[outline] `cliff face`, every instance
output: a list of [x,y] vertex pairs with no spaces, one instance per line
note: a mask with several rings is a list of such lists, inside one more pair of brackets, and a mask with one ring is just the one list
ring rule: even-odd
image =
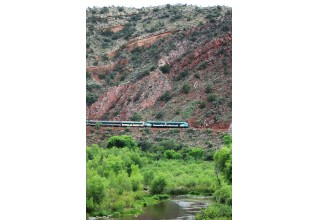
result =
[[231,8],[222,7],[199,8],[194,6],[174,5],[140,9],[124,8],[120,9],[115,7],[107,8],[87,8],[87,119],[130,120],[134,113],[138,113],[142,120],[161,120],[188,121],[193,128],[228,129],[231,123],[232,101],[232,59]]

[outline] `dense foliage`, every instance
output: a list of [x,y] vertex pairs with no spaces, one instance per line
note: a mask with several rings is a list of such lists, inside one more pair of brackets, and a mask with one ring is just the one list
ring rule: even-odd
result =
[[[110,215],[117,216],[125,214],[136,214],[141,212],[143,206],[153,204],[164,198],[168,198],[168,195],[195,194],[196,195],[213,195],[215,199],[220,202],[222,207],[231,205],[231,187],[228,183],[227,178],[229,174],[229,170],[222,164],[229,164],[229,159],[225,160],[226,156],[218,151],[213,155],[219,159],[219,165],[205,159],[211,158],[205,155],[205,151],[200,148],[190,148],[178,144],[170,140],[161,142],[162,146],[154,146],[141,142],[137,143],[129,136],[123,135],[109,138],[107,145],[105,147],[101,147],[95,144],[86,148],[87,170],[87,213],[94,216],[99,215]],[[221,213],[227,213],[229,209],[221,208]],[[216,207],[208,209],[208,213],[211,209],[217,212]],[[231,148],[231,144],[222,148]],[[207,215],[202,213],[203,216]]]
[[214,155],[215,172],[219,181],[219,187],[214,191],[213,195],[215,203],[207,208],[207,209],[200,212],[196,215],[196,220],[231,220],[232,218],[232,158],[232,141],[231,136],[224,136],[224,146],[218,151]]

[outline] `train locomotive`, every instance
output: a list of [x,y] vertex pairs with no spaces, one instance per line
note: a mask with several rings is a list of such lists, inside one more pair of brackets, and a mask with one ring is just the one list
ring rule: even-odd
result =
[[147,122],[139,121],[108,121],[90,120],[86,120],[86,125],[90,126],[94,126],[98,124],[102,126],[115,127],[146,127],[165,128],[188,128],[189,126],[187,122],[182,122],[162,121],[145,121]]

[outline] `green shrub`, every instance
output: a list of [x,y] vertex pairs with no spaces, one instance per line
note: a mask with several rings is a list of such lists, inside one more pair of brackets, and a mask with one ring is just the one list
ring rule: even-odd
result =
[[189,84],[184,84],[182,87],[181,91],[185,94],[188,94],[191,88]]
[[228,32],[230,30],[228,26],[223,26],[222,29],[223,32]]
[[161,72],[165,74],[170,72],[170,67],[167,63],[166,65],[160,67],[160,70],[163,71]]
[[151,68],[150,66],[150,71],[152,71],[156,70],[156,66],[152,66]]
[[87,71],[86,72],[86,79],[91,79],[92,78],[91,74]]
[[204,101],[202,101],[199,106],[200,109],[204,109],[206,106],[206,102]]
[[148,151],[152,149],[153,148],[153,144],[147,140],[143,139],[139,141],[138,144],[138,146],[142,149],[140,150],[147,151]]
[[134,112],[130,119],[130,120],[135,121],[141,121],[142,117],[139,113],[135,112]]
[[169,101],[172,97],[169,92],[170,91],[166,91],[162,96],[160,96],[158,100],[163,101]]
[[124,81],[126,77],[126,75],[121,75],[120,81]]
[[157,178],[152,181],[151,186],[151,191],[150,189],[151,194],[159,194],[163,193],[167,185],[167,183],[166,179],[162,176],[158,176]]
[[101,14],[108,13],[109,11],[108,7],[102,7],[102,9],[100,11]]
[[97,101],[98,97],[97,95],[91,93],[87,93],[86,96],[86,104],[89,106],[92,104]]
[[214,94],[210,94],[209,96],[208,94],[207,101],[209,102],[213,102],[217,100],[217,96]]
[[98,130],[100,128],[102,124],[100,123],[102,122],[96,122],[95,126]]
[[[107,37],[109,37],[113,35],[113,33],[110,28],[108,28],[104,30],[100,33],[104,36]],[[110,42],[111,39],[109,38],[105,39],[104,38],[104,42]]]
[[119,12],[123,12],[124,11],[124,7],[122,7],[118,6],[117,8]]
[[168,139],[170,140],[162,140],[160,143],[160,144],[163,148],[165,150],[173,150],[177,151],[183,148],[183,144],[180,143],[180,144],[176,141],[172,139]]
[[207,65],[207,63],[205,62],[203,62],[199,64],[198,67],[199,70],[203,70],[206,69]]
[[226,179],[229,183],[232,183],[232,152],[231,143],[230,146],[226,146],[222,147],[219,151],[215,152],[214,157],[214,159],[216,166],[217,171],[223,174]]
[[159,111],[156,115],[157,120],[158,119],[162,119],[164,115],[165,114],[161,111]]
[[232,218],[232,207],[228,205],[216,203],[216,204],[209,206],[208,208],[197,213],[196,218],[196,220],[218,220],[231,220]]
[[115,147],[113,146],[120,148],[128,147],[129,148],[133,148],[137,146],[136,142],[133,140],[131,136],[123,135],[121,136],[114,136],[110,138],[107,142],[107,143],[106,147],[108,148]]
[[207,94],[212,92],[212,85],[210,84],[208,84],[205,89],[205,93],[207,93]]
[[166,150],[164,153],[164,157],[168,159],[181,159],[182,157],[181,153],[179,153],[174,150]]
[[194,76],[195,78],[200,79],[200,77],[199,73],[196,73]]
[[189,75],[189,70],[184,70],[184,71],[180,73],[176,79],[178,81],[184,78],[188,75]]
[[224,145],[228,145],[232,143],[232,139],[231,135],[224,135],[223,138]]
[[139,80],[149,75],[150,73],[150,72],[146,70],[138,74],[137,79],[139,79]]
[[109,59],[109,57],[105,54],[102,55],[102,60],[104,61],[108,61]]
[[106,75],[104,74],[100,74],[98,75],[99,79],[105,79],[106,77]]
[[202,159],[202,158],[204,154],[204,150],[200,148],[193,148],[189,151],[188,155],[196,159]]
[[102,117],[103,120],[108,120],[109,118],[109,112],[106,112]]
[[222,187],[215,191],[213,195],[215,200],[220,203],[222,204],[226,204],[231,205],[232,203],[232,186],[230,185],[223,185]]

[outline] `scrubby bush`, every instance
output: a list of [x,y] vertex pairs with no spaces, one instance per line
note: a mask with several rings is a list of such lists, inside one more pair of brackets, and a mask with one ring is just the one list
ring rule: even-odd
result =
[[123,12],[124,11],[124,7],[122,7],[118,6],[117,8],[119,12]]
[[150,66],[150,71],[152,71],[156,70],[156,66],[152,66],[151,68]]
[[176,79],[178,81],[184,78],[188,75],[189,75],[189,70],[184,70],[184,71],[180,73]]
[[207,100],[208,102],[212,102],[216,101],[217,97],[215,94],[210,94],[209,96],[208,94]]
[[230,30],[228,26],[223,26],[222,29],[223,32],[228,32]]
[[212,92],[212,85],[210,84],[208,84],[205,89],[205,93],[207,93],[208,94]]
[[165,74],[170,72],[170,67],[167,63],[166,65],[160,67],[160,70],[163,71],[161,72]]
[[231,185],[223,185],[222,187],[215,191],[213,195],[215,200],[220,203],[225,204],[231,205],[232,203],[232,189]]
[[136,142],[133,140],[131,136],[123,135],[121,136],[114,136],[110,138],[109,139],[106,146],[108,148],[115,147],[122,148],[124,147],[133,148],[137,146]]
[[232,208],[231,206],[218,203],[215,204],[210,206],[206,209],[199,212],[196,216],[196,220],[231,220],[232,218]]
[[200,77],[199,73],[197,73],[193,76],[197,79],[200,79]]
[[181,91],[185,94],[188,94],[191,88],[189,84],[184,84],[182,87]]
[[167,183],[166,179],[162,176],[158,176],[157,178],[152,181],[151,186],[151,191],[150,189],[151,194],[160,194],[164,192],[166,185],[167,187]]
[[91,93],[87,93],[86,96],[86,104],[89,106],[92,104],[97,101],[98,97],[97,95]]
[[109,118],[109,112],[106,112],[102,117],[103,120],[108,120]]
[[207,65],[207,63],[205,62],[203,62],[199,64],[198,67],[199,70],[203,70],[206,69]]
[[104,74],[100,74],[98,75],[99,79],[105,79],[106,77],[106,75]]
[[166,150],[164,153],[164,157],[168,159],[181,159],[182,157],[181,153],[179,153],[173,150]]
[[204,109],[206,106],[206,102],[204,101],[202,101],[199,106],[200,109]]
[[109,59],[108,55],[104,54],[102,56],[102,60],[104,61],[108,61]]
[[108,13],[109,12],[109,8],[107,7],[102,7],[100,11],[101,14]]
[[87,71],[86,72],[86,79],[91,79],[92,78],[90,73]]
[[164,115],[165,114],[161,111],[159,111],[156,115],[157,120],[158,119],[162,119]]
[[140,149],[144,151],[148,151],[152,149],[153,148],[153,144],[147,140],[143,139],[144,140],[140,140],[138,143],[138,147],[139,145]]
[[169,101],[172,97],[169,92],[170,91],[166,91],[163,95],[159,97],[159,100],[162,101]]
[[193,148],[189,151],[188,155],[196,159],[202,159],[204,154],[204,150],[200,148]]
[[223,174],[226,180],[230,183],[232,183],[232,150],[231,143],[227,146],[223,146],[219,151],[215,152],[214,157],[214,159],[217,171]]
[[135,112],[134,112],[130,119],[133,121],[141,121],[142,117],[139,113]]
[[141,79],[149,75],[151,73],[147,70],[144,71],[138,74],[137,78],[140,79]]

